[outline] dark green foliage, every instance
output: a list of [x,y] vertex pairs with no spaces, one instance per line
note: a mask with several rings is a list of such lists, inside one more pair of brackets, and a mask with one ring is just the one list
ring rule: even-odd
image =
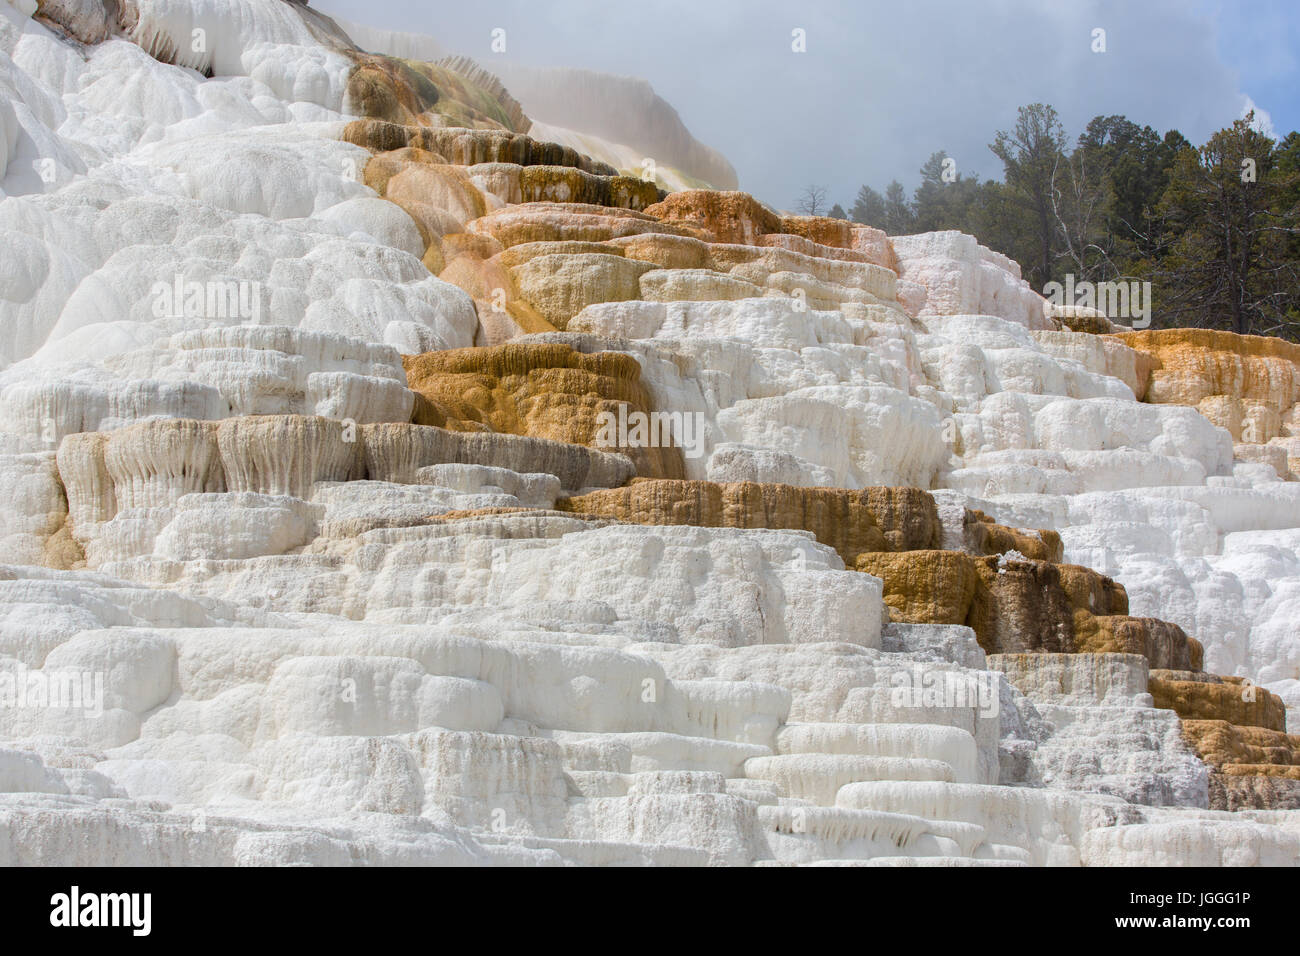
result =
[[[1020,108],[1013,128],[997,132],[990,148],[1003,164],[1003,180],[984,181],[961,174],[943,151],[932,154],[921,169],[921,182],[910,198],[896,180],[882,194],[863,185],[848,215],[853,221],[882,228],[891,235],[952,229],[974,234],[984,244],[1015,259],[1034,289],[1072,274],[1076,282],[1142,279],[1153,282],[1155,326],[1189,325],[1300,339],[1300,132],[1276,142],[1254,129],[1252,116],[1235,122],[1197,149],[1176,130],[1163,133],[1116,115],[1094,117],[1072,145],[1054,109],[1042,103]],[[1243,175],[1243,161],[1253,160],[1254,177]]]
[[884,197],[870,187],[863,185],[859,190],[854,203],[850,210],[850,218],[857,223],[883,228],[883,224],[885,220],[885,202]]
[[1176,324],[1227,329],[1233,332],[1295,336],[1300,262],[1296,258],[1296,240],[1300,233],[1300,211],[1295,204],[1300,174],[1294,167],[1294,133],[1280,145],[1253,128],[1249,116],[1214,134],[1199,150],[1183,149],[1176,156],[1158,208],[1166,241],[1151,270],[1165,296],[1157,304]]

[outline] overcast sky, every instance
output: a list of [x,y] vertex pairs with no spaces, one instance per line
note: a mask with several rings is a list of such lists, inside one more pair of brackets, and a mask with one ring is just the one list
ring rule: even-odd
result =
[[[1118,113],[1161,130],[1177,128],[1196,144],[1240,115],[1247,98],[1268,116],[1279,135],[1300,127],[1300,2],[1289,0],[803,0],[457,0],[312,0],[313,6],[344,19],[433,36],[450,52],[468,54],[490,69],[495,58],[526,64],[576,66],[646,78],[675,107],[696,138],[721,150],[736,167],[742,188],[779,207],[792,208],[805,183],[827,184],[831,200],[849,206],[860,183],[882,188],[892,177],[914,187],[919,166],[934,151],[946,149],[964,174],[998,175],[1001,167],[988,149],[996,130],[1013,124],[1018,106],[1040,100],[1056,107],[1073,137],[1093,115]],[[491,30],[507,29],[507,53],[491,52]],[[791,52],[791,30],[806,30],[806,53]],[[1105,29],[1106,53],[1092,52],[1095,28]]]

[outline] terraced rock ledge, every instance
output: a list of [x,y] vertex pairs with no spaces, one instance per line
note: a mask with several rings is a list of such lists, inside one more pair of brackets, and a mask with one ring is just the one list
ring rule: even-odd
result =
[[[1284,342],[1186,330],[1121,331],[1101,317],[1060,313],[1026,284],[1015,263],[955,231],[899,237],[841,220],[785,214],[734,188],[732,169],[635,83],[609,86],[665,130],[661,176],[647,180],[623,161],[642,152],[575,74],[518,78],[572,100],[576,130],[531,120],[503,80],[463,57],[426,62],[394,55],[301,4],[274,0],[50,0],[30,14],[0,3],[0,494],[0,864],[1148,865],[1295,865],[1300,849],[1300,661],[1293,619],[1300,576],[1299,351]],[[194,285],[198,297],[160,306],[162,291]],[[201,57],[182,42],[196,26],[208,31]]]

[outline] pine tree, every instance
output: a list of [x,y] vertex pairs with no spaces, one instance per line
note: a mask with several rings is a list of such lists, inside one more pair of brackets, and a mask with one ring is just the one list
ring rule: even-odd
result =
[[1159,306],[1166,320],[1174,324],[1228,329],[1239,334],[1283,334],[1293,338],[1298,330],[1294,323],[1300,265],[1294,257],[1295,242],[1300,233],[1300,213],[1295,204],[1300,179],[1290,145],[1279,146],[1253,126],[1253,113],[1214,134],[1200,150],[1183,149],[1174,160],[1170,182],[1158,207],[1168,229],[1176,236],[1155,273],[1161,281]]
[[869,186],[864,185],[859,188],[854,204],[850,210],[850,218],[857,223],[882,228],[886,218],[885,198]]
[[1017,122],[1011,131],[999,131],[989,149],[1003,162],[1005,183],[1010,191],[1009,196],[1021,207],[1023,215],[1022,234],[1017,244],[1023,248],[1021,261],[1031,285],[1041,287],[1054,278],[1054,266],[1058,248],[1057,227],[1052,207],[1053,183],[1064,162],[1065,132],[1054,108],[1036,103],[1019,109]]
[[887,187],[885,197],[885,205],[883,229],[889,235],[905,235],[915,231],[915,214],[913,208],[907,199],[904,187],[895,179]]
[[969,233],[973,232],[977,216],[975,208],[980,200],[978,177],[968,177],[956,171],[946,152],[940,151],[932,154],[920,170],[921,182],[914,194],[915,231],[933,231],[954,229]]

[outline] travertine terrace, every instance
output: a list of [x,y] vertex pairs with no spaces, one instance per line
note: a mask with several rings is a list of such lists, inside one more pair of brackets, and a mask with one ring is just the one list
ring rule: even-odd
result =
[[[171,864],[1278,865],[1300,857],[1300,636],[1300,349],[1278,341],[1181,330],[1126,332],[1097,316],[1058,315],[1006,259],[959,232],[890,237],[867,225],[784,214],[735,189],[734,171],[642,83],[611,82],[563,70],[494,75],[464,58],[429,61],[286,0],[0,0],[0,706],[0,864]],[[665,422],[660,439],[601,440],[602,415]],[[636,167],[655,144],[620,140],[633,127],[663,136],[656,180]],[[653,112],[653,123],[622,126],[628,110]],[[525,101],[566,113],[530,118]]]

